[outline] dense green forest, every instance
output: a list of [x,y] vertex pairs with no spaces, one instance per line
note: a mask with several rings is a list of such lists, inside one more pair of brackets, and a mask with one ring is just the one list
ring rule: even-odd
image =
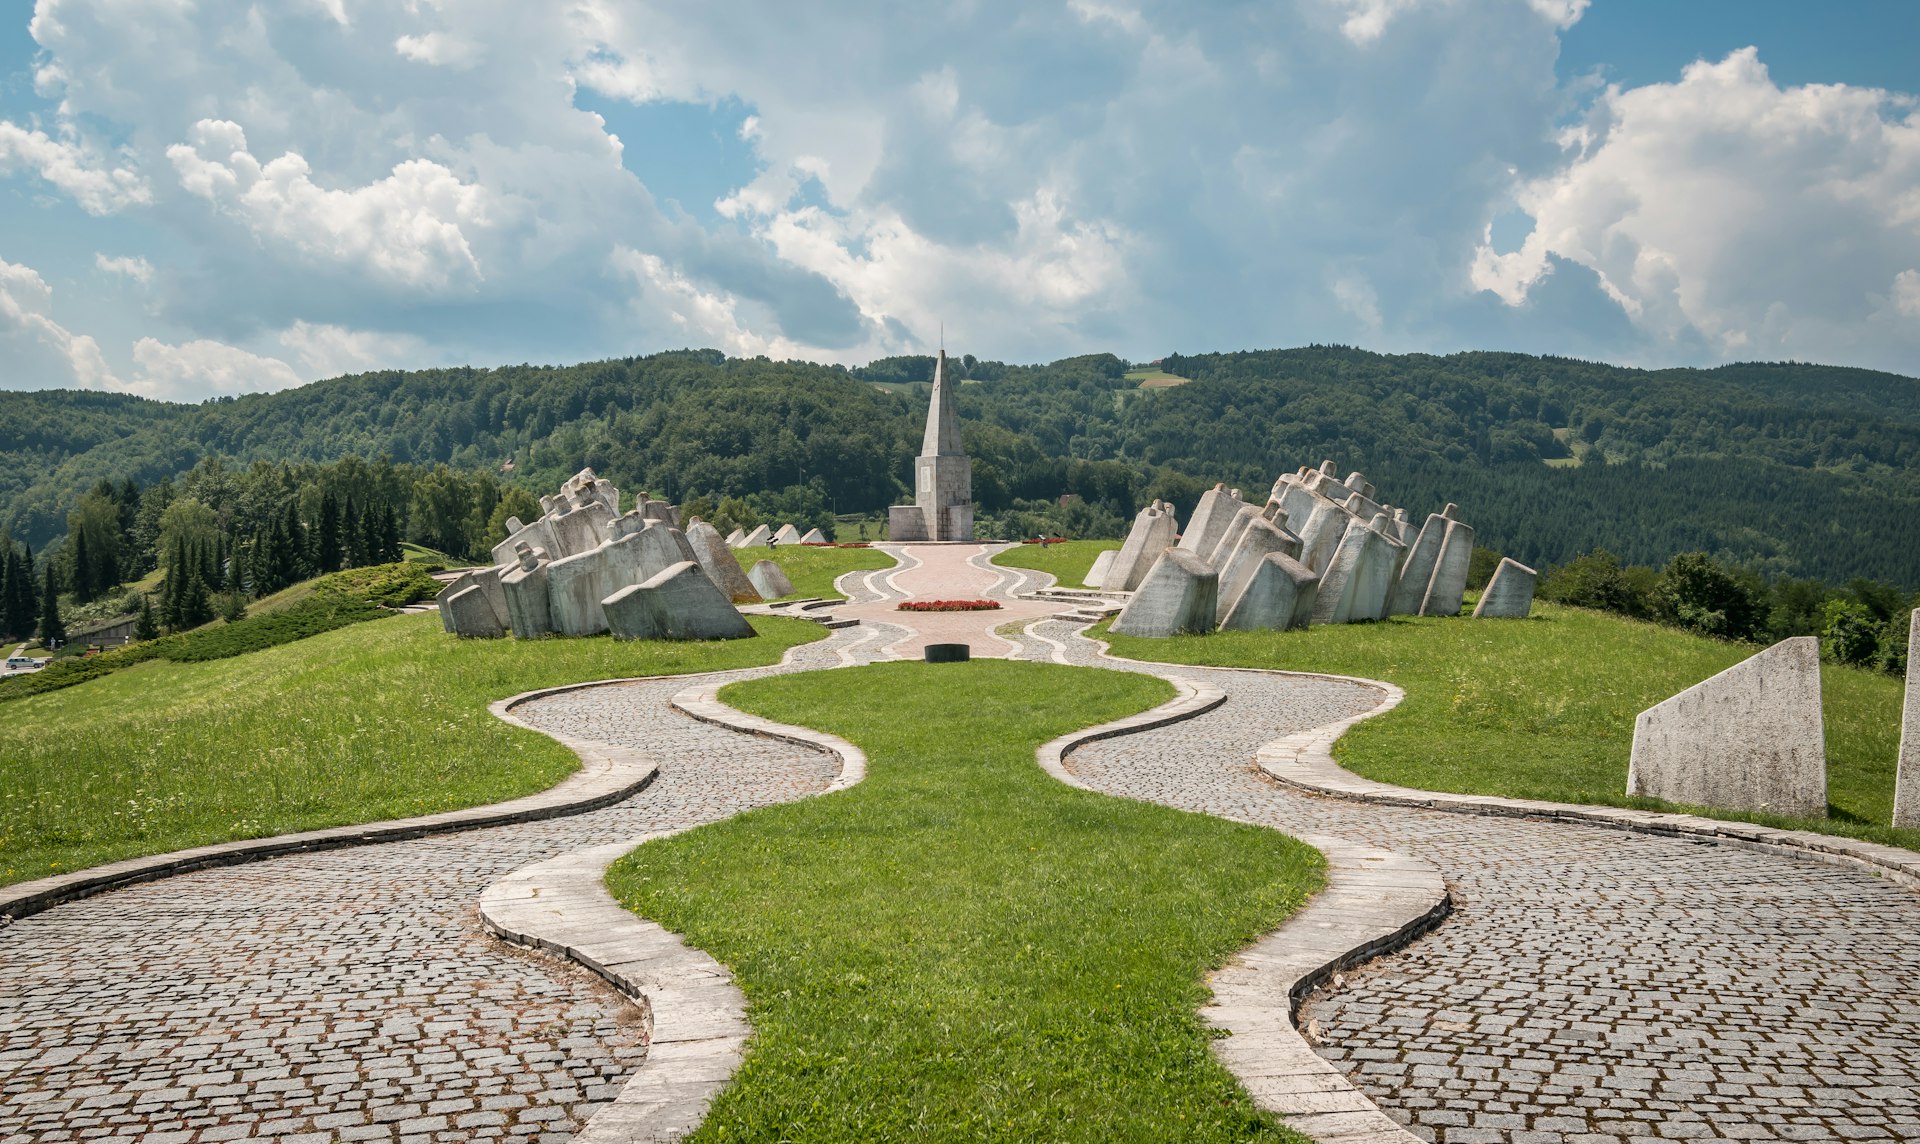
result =
[[[1185,509],[1216,479],[1260,493],[1280,472],[1327,458],[1367,473],[1386,499],[1421,516],[1454,500],[1483,543],[1537,565],[1557,565],[1602,546],[1629,563],[1661,566],[1675,553],[1696,549],[1766,576],[1816,577],[1835,584],[1860,576],[1920,588],[1920,381],[1890,374],[1788,363],[1653,372],[1523,354],[1382,355],[1338,346],[1168,357],[1159,364],[1192,383],[1150,391],[1123,377],[1129,363],[1101,354],[1030,367],[952,357],[982,515],[1003,533],[1113,534],[1149,496],[1168,497]],[[759,512],[814,520],[827,513],[874,513],[903,497],[920,436],[931,357],[888,358],[858,369],[683,351],[570,366],[382,372],[333,379],[287,391],[184,406],[89,392],[0,393],[0,530],[42,552],[60,549],[81,496],[105,480],[148,489],[216,456],[235,474],[256,463],[320,466],[350,455],[406,475],[378,493],[339,492],[392,507],[400,533],[452,552],[471,550],[486,534],[484,516],[468,509],[463,530],[424,528],[413,519],[413,483],[439,466],[489,487],[467,498],[494,508],[509,491],[546,491],[586,464],[622,486],[675,500],[741,498]],[[302,511],[318,512],[317,491],[303,494]]]

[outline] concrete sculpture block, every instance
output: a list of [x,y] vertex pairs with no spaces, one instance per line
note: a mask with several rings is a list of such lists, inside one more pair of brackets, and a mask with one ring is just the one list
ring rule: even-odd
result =
[[1473,614],[1474,618],[1526,618],[1530,613],[1537,577],[1535,570],[1509,558],[1503,558],[1482,594]]
[[758,603],[761,598],[730,549],[712,526],[702,521],[695,521],[684,534],[694,554],[695,560],[712,583],[733,603]]
[[927,529],[925,512],[919,505],[894,505],[889,508],[888,539],[894,542],[920,542],[930,539]]
[[736,527],[726,538],[726,544],[731,548],[737,548],[741,546],[745,539],[747,534],[743,529]]
[[508,538],[492,548],[491,553],[492,563],[496,566],[515,562],[518,545],[524,544],[536,549],[543,549],[552,554],[557,548],[548,517],[544,516],[519,528],[511,527],[513,518],[509,519]]
[[1156,500],[1139,513],[1102,587],[1113,591],[1132,591],[1140,585],[1162,552],[1175,543],[1176,524],[1170,507]]
[[1682,804],[1805,817],[1826,817],[1826,771],[1817,638],[1808,636],[1787,639],[1639,714],[1636,723],[1626,792]]
[[756,591],[764,598],[769,600],[794,595],[795,589],[781,567],[772,560],[762,559],[754,564],[748,572],[749,579]]
[[1334,554],[1321,576],[1314,610],[1311,617],[1313,623],[1345,623],[1355,618],[1378,618],[1354,615],[1356,603],[1362,599],[1362,589],[1367,584],[1366,567],[1379,558],[1377,546],[1384,541],[1368,522],[1348,517],[1349,523]]
[[1305,517],[1289,517],[1299,526],[1294,530],[1301,539],[1302,549],[1298,559],[1322,577],[1324,594],[1326,573],[1355,518],[1340,505],[1314,493]]
[[644,520],[661,522],[671,527],[679,528],[680,523],[678,512],[673,506],[664,501],[652,500],[645,500],[634,509]]
[[1220,625],[1221,630],[1250,630],[1303,628],[1308,625],[1317,595],[1318,579],[1310,569],[1284,553],[1272,552],[1258,561],[1244,588],[1226,611]]
[[1224,484],[1216,484],[1214,488],[1202,494],[1193,514],[1178,541],[1178,546],[1203,558],[1210,557],[1233,518],[1243,506],[1241,501],[1228,490]]
[[506,633],[483,589],[475,583],[454,593],[441,605],[441,611],[455,634],[463,638],[502,638]]
[[1083,582],[1086,586],[1098,588],[1102,585],[1117,555],[1117,550],[1104,550],[1097,555]]
[[825,544],[829,542],[818,528],[812,528],[802,535],[799,542],[803,544]]
[[802,543],[802,535],[792,524],[788,523],[781,526],[775,533],[773,539],[775,543],[780,545],[797,544]]
[[1234,550],[1224,560],[1211,562],[1219,574],[1218,607],[1222,614],[1229,612],[1254,575],[1256,568],[1269,553],[1280,553],[1296,558],[1300,550],[1299,538],[1259,516],[1255,516],[1242,531]]
[[1920,827],[1920,610],[1912,616],[1909,636],[1902,730],[1898,758],[1892,825],[1898,827]]
[[749,638],[755,634],[749,624],[694,561],[681,561],[639,583],[625,586],[601,601],[610,631],[619,639],[705,640]]
[[1162,638],[1180,633],[1201,633],[1214,629],[1219,578],[1213,568],[1192,553],[1166,546],[1115,621],[1111,630],[1124,635]]
[[1216,543],[1207,550],[1194,553],[1216,567],[1229,558],[1247,529],[1255,519],[1262,519],[1260,511],[1249,505],[1241,505],[1234,513],[1221,533]]
[[611,578],[607,574],[608,552],[600,547],[590,551],[553,560],[546,566],[550,617],[554,633],[567,636],[587,636],[606,631],[607,627],[600,602],[609,593],[602,588]]
[[742,541],[739,547],[743,548],[765,546],[773,532],[767,526],[763,524],[750,531]]
[[449,602],[454,594],[473,586],[472,573],[462,573],[460,576],[446,583],[436,595],[435,601],[443,626],[443,631],[449,634],[457,634],[454,624]]
[[1366,539],[1359,566],[1348,588],[1347,623],[1384,619],[1395,568],[1399,565],[1404,547],[1393,533],[1391,519],[1385,511],[1375,513],[1368,527],[1371,536]]
[[1442,514],[1434,513],[1429,516],[1407,551],[1390,593],[1387,615],[1405,615],[1418,614],[1425,601],[1426,592],[1439,556],[1441,544],[1449,519]]
[[555,544],[548,549],[553,556],[560,558],[577,555],[591,550],[611,537],[613,523],[617,516],[603,502],[593,500],[547,518]]
[[522,639],[539,638],[553,634],[545,561],[538,558],[529,546],[521,545],[516,564],[501,574],[500,581],[507,608],[510,627],[515,638]]
[[1473,529],[1458,520],[1449,519],[1441,540],[1434,570],[1419,613],[1428,616],[1456,616],[1460,612],[1470,566],[1473,543]]

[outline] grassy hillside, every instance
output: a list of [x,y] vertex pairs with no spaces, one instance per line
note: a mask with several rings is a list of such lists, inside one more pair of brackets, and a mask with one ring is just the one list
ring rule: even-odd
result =
[[1122,542],[1118,540],[1074,540],[1052,545],[1022,544],[1004,550],[993,557],[991,562],[1004,566],[1032,569],[1053,574],[1059,587],[1078,588],[1089,587],[1084,580],[1100,552],[1119,549]]
[[526,690],[600,678],[692,672],[776,662],[788,647],[824,637],[824,628],[801,620],[754,618],[759,638],[719,643],[620,642],[607,638],[521,642],[454,639],[428,614],[370,621],[265,651],[205,663],[146,662],[72,688],[9,703],[0,726],[0,883],[16,882],[126,857],[215,842],[421,814],[495,802],[547,788],[578,767],[573,753],[543,735],[502,723],[487,711],[487,703]]
[[[1635,716],[1641,711],[1749,656],[1758,650],[1593,611],[1537,603],[1535,616],[1522,622],[1401,617],[1381,623],[1319,626],[1291,632],[1225,632],[1160,640],[1105,635],[1118,655],[1166,662],[1276,668],[1354,675],[1396,683],[1408,693],[1401,706],[1348,732],[1334,752],[1343,765],[1371,779],[1417,788],[1591,804],[1655,806],[1624,794]],[[1903,683],[1886,675],[1828,664],[1822,667],[1830,819],[1794,820],[1705,810],[1701,813],[1865,838],[1920,849],[1920,831],[1890,827]]]

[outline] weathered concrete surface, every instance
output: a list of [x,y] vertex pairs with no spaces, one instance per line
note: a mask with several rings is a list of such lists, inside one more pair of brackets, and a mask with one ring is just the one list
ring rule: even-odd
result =
[[1427,589],[1431,581],[1448,521],[1441,513],[1429,514],[1407,553],[1389,596],[1387,615],[1407,615],[1418,614],[1424,603]]
[[1156,500],[1138,514],[1121,549],[1111,565],[1102,588],[1118,591],[1132,591],[1140,586],[1163,551],[1175,543],[1176,523],[1170,507]]
[[548,519],[543,517],[519,528],[514,528],[512,523],[516,518],[509,518],[509,534],[506,540],[493,547],[491,557],[493,564],[498,565],[513,562],[519,545],[525,544],[532,548],[546,550],[551,556],[557,546]]
[[771,600],[793,595],[795,591],[791,582],[779,565],[772,560],[762,559],[754,564],[748,572],[749,580],[763,598]]
[[757,603],[761,598],[725,542],[714,527],[703,521],[694,521],[685,533],[685,537],[694,554],[695,559],[711,581],[735,603]]
[[1460,521],[1449,519],[1442,538],[1434,572],[1429,582],[1420,614],[1430,616],[1456,616],[1460,612],[1470,566],[1473,543],[1473,529]]
[[537,558],[530,548],[523,546],[516,564],[501,575],[501,584],[508,611],[509,624],[515,637],[523,639],[537,638],[554,634],[548,593],[547,562]]
[[467,572],[446,583],[436,595],[435,601],[443,626],[443,631],[449,634],[457,634],[449,602],[454,595],[474,585],[472,574]]
[[1920,827],[1920,610],[1912,615],[1908,647],[1908,661],[1902,733],[1899,749],[1893,824],[1898,827]]
[[1203,558],[1209,557],[1242,505],[1241,501],[1228,490],[1224,484],[1217,484],[1214,488],[1202,494],[1192,516],[1180,536],[1178,546]]
[[807,531],[800,539],[801,544],[825,544],[829,541],[817,527]]
[[777,544],[783,545],[792,544],[798,544],[802,542],[802,534],[790,523],[782,525],[774,534],[773,540]]
[[602,591],[607,553],[603,548],[552,561],[546,566],[550,617],[554,633],[566,636],[589,636],[608,630],[600,602],[611,590]]
[[1195,553],[1217,568],[1229,558],[1247,529],[1255,519],[1262,519],[1259,511],[1253,506],[1243,504],[1233,513],[1218,539],[1209,550]]
[[1378,618],[1377,614],[1366,615],[1369,586],[1377,588],[1379,561],[1392,558],[1385,550],[1386,538],[1368,523],[1354,517],[1347,517],[1347,528],[1338,548],[1321,577],[1311,621],[1316,624],[1345,623],[1352,620]]
[[617,639],[711,640],[749,638],[755,634],[745,619],[694,561],[679,562],[640,583],[622,588],[601,601],[607,625]]
[[1257,563],[1246,584],[1228,608],[1220,624],[1221,630],[1249,630],[1302,628],[1308,625],[1317,593],[1318,577],[1307,567],[1284,553],[1274,552],[1266,555]]
[[1117,555],[1117,550],[1106,550],[1097,555],[1083,582],[1087,586],[1096,588],[1102,586]]
[[455,634],[463,638],[500,638],[507,634],[488,600],[484,589],[479,584],[471,584],[450,596],[441,606],[443,615]]
[[772,533],[768,526],[763,524],[750,531],[743,539],[738,547],[744,548],[749,547],[765,546]]
[[1537,578],[1535,570],[1509,558],[1503,558],[1482,594],[1473,614],[1475,618],[1525,618],[1530,614]]
[[1300,550],[1299,538],[1259,516],[1254,516],[1242,531],[1232,552],[1224,559],[1210,562],[1219,574],[1218,608],[1222,614],[1230,613],[1267,555],[1277,553],[1296,558]]
[[736,548],[740,546],[747,536],[745,530],[736,527],[726,538],[726,544],[731,548]]
[[1114,622],[1111,630],[1126,635],[1161,638],[1180,633],[1202,633],[1214,629],[1219,577],[1212,567],[1190,552],[1168,546],[1161,555]]
[[1804,817],[1826,817],[1826,771],[1817,638],[1808,636],[1787,639],[1641,713],[1636,720],[1627,792],[1683,804]]
[[894,505],[889,508],[888,539],[894,542],[904,542],[925,541],[929,539],[924,512],[916,505]]

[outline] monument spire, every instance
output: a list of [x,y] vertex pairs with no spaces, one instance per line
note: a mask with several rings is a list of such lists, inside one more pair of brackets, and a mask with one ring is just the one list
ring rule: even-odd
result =
[[915,504],[893,506],[889,515],[889,539],[896,541],[930,540],[937,541],[971,540],[973,536],[973,505],[971,495],[971,461],[965,454],[952,385],[946,375],[943,323],[922,449],[915,463]]
[[952,388],[945,377],[946,356],[943,345],[937,356],[930,404],[921,453],[923,457],[964,455],[958,415],[954,405]]

